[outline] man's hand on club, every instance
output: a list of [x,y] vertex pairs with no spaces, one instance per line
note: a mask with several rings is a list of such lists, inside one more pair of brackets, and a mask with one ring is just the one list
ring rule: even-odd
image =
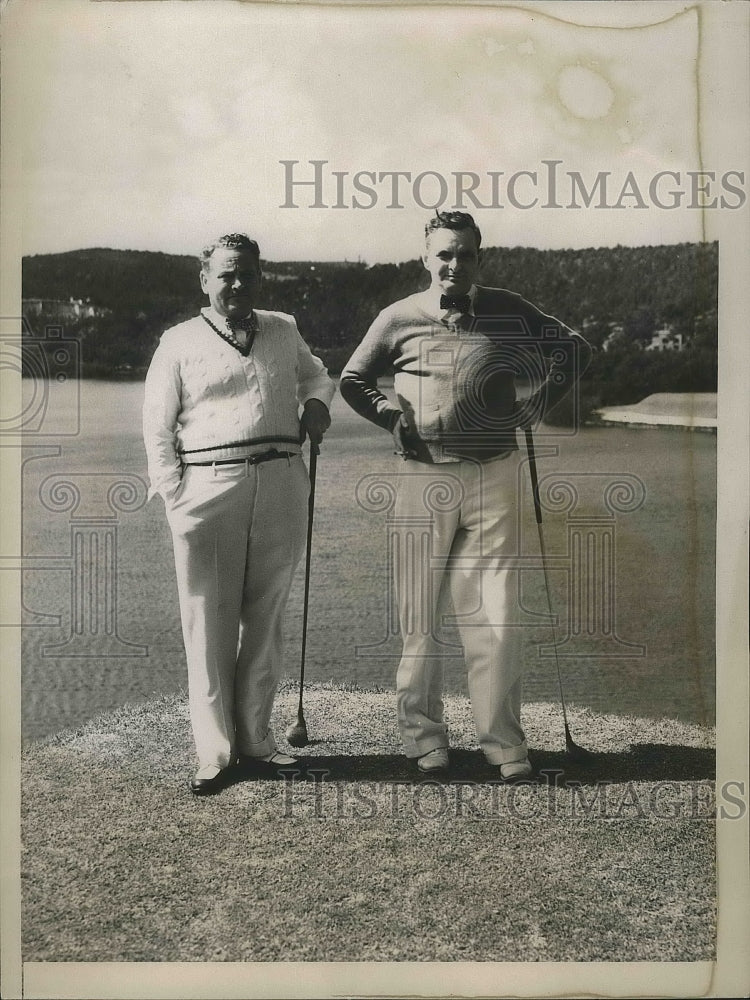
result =
[[313,447],[318,449],[326,432],[330,427],[331,421],[329,410],[323,402],[311,397],[304,405],[301,421],[301,441],[308,437]]
[[417,457],[417,451],[415,445],[415,432],[410,423],[406,414],[401,413],[392,431],[395,448],[395,453],[403,458],[404,460]]
[[516,401],[513,406],[512,421],[512,426],[525,431],[532,427],[532,423],[533,407],[529,405],[529,400]]

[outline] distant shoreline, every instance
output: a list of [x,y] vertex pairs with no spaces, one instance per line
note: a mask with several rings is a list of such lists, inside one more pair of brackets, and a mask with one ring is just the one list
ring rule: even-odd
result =
[[[611,427],[637,429],[668,429],[716,434],[718,424],[716,416],[717,393],[659,393],[633,404],[605,407],[594,411],[595,419],[583,422],[586,427]],[[133,382],[144,381],[147,372],[145,368],[126,371],[79,375],[74,381],[105,382]],[[380,383],[386,388],[393,388],[393,376],[381,379]],[[39,377],[22,375],[22,381],[31,381]],[[331,372],[333,378],[340,379],[340,372]],[[694,400],[698,400],[698,413],[692,404]],[[51,377],[47,382],[56,382]]]
[[655,393],[635,404],[599,408],[596,412],[597,423],[603,426],[629,427],[637,429],[655,427],[711,433],[717,433],[717,393]]

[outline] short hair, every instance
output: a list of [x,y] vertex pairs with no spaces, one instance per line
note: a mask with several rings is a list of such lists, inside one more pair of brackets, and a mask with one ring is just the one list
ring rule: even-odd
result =
[[477,250],[481,247],[481,231],[470,214],[458,211],[446,212],[437,212],[427,223],[425,227],[425,242],[429,242],[430,234],[439,229],[448,229],[456,231],[468,229],[474,233]]
[[205,246],[201,251],[199,257],[201,270],[207,270],[212,256],[216,249],[221,248],[237,249],[248,252],[254,256],[258,267],[260,267],[260,251],[258,243],[243,233],[233,233],[220,236]]

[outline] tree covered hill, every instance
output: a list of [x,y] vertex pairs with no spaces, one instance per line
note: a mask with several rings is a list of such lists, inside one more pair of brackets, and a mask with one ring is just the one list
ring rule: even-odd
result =
[[630,248],[626,247],[549,251],[520,248],[491,248],[484,253],[483,274],[489,281],[518,291],[579,330],[586,320],[622,323],[626,328],[649,313],[652,324],[671,323],[689,338],[693,319],[716,309],[718,289],[718,243]]
[[[615,325],[622,327],[623,336],[597,359],[588,378],[624,383],[620,388],[627,393],[627,373],[636,361],[630,394],[642,399],[644,385],[651,391],[709,391],[715,387],[718,277],[718,245],[714,243],[631,248],[627,247],[551,250],[494,247],[484,250],[481,282],[513,289],[578,330],[596,347],[602,347]],[[198,284],[198,263],[193,256],[97,248],[23,258],[23,299],[85,300],[100,313],[66,321],[65,333],[80,340],[85,374],[109,375],[125,368],[145,371],[161,331],[195,313],[205,301]],[[307,341],[323,356],[332,371],[338,372],[380,308],[426,285],[428,278],[419,260],[369,266],[348,262],[264,262],[264,280],[259,307],[293,312]],[[686,345],[681,358],[647,356],[643,350],[656,329],[667,323]],[[48,303],[29,320],[36,335],[43,335],[44,325],[56,321],[54,304]],[[627,402],[621,391],[596,392],[594,401]]]
[[201,306],[203,299],[197,281],[197,263],[195,257],[154,252],[94,248],[63,253],[31,256],[23,258],[22,289],[23,299],[37,298],[53,300],[81,299],[88,300],[94,305],[118,314],[127,315],[144,312],[169,322],[175,313],[185,309],[190,313]]

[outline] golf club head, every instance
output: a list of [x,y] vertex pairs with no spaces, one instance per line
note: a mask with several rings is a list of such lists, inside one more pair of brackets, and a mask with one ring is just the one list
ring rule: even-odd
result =
[[569,732],[566,731],[566,751],[571,760],[580,764],[587,764],[592,762],[595,758],[595,754],[588,750],[576,744]]
[[291,724],[286,731],[286,738],[288,743],[293,747],[297,748],[306,746],[309,742],[306,724],[303,716],[299,715],[295,723]]

